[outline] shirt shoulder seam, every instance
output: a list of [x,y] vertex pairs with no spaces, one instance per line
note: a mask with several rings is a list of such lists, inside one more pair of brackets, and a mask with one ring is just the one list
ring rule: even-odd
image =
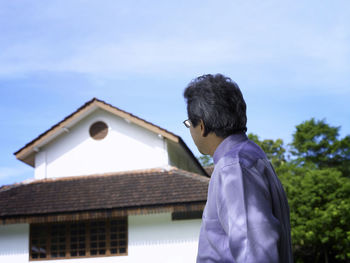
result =
[[226,164],[219,168],[219,172],[220,171],[225,168],[229,166],[235,165],[239,164],[242,168],[243,166],[243,165],[239,157],[239,154],[242,148],[247,144],[249,140],[244,140],[246,141],[243,141],[241,145],[239,145],[238,153],[237,157],[233,158],[232,159],[230,163]]

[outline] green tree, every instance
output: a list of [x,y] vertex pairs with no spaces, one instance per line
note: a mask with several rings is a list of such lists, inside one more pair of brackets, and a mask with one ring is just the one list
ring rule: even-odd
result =
[[202,155],[198,157],[197,158],[203,167],[205,167],[213,165],[213,160],[211,156],[209,155]]
[[296,158],[279,168],[278,172],[287,193],[291,214],[291,222],[294,254],[297,262],[350,262],[350,183],[349,179],[350,163],[350,135],[340,140],[339,135],[340,127],[332,127],[323,120],[310,119],[296,126],[291,145],[291,154]]
[[313,119],[304,122],[296,126],[296,130],[293,135],[293,140],[291,144],[292,148],[291,153],[296,157],[296,161],[303,164],[306,163],[311,163],[320,168],[335,168],[341,171],[344,175],[349,176],[350,174],[350,135],[342,139],[339,139],[339,133],[340,127],[333,127],[326,123],[325,120],[317,120]]
[[285,164],[283,173],[280,178],[287,194],[290,208],[291,226],[295,262],[348,262],[350,259],[350,182],[348,178],[342,176],[340,172],[332,168],[325,168],[321,169],[309,167],[302,167],[291,164]]

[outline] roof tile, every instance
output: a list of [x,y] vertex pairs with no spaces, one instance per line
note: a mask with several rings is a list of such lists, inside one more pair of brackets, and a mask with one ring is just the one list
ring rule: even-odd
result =
[[206,202],[209,179],[204,176],[174,168],[170,170],[156,169],[140,171],[136,171],[112,173],[100,175],[82,176],[63,178],[40,180],[25,184],[19,184],[0,188],[0,217],[23,215],[48,214],[53,213],[83,211],[116,208],[139,207],[181,203],[202,202]]

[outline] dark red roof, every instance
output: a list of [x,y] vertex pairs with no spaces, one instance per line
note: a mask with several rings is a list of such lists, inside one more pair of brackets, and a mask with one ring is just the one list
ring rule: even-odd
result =
[[188,204],[201,202],[205,203],[207,196],[207,191],[209,179],[207,177],[174,168],[167,170],[158,169],[113,173],[100,175],[80,176],[65,178],[50,179],[40,180],[29,183],[17,184],[0,188],[0,218],[17,216],[34,215],[107,209],[123,208],[144,207],[157,205]]

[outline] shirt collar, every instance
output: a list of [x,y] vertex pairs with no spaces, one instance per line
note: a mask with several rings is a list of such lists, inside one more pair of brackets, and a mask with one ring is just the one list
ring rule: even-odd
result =
[[225,138],[219,145],[216,149],[213,156],[214,164],[216,164],[227,152],[231,150],[233,146],[239,143],[248,139],[247,135],[244,133],[236,133],[238,134],[233,134]]

